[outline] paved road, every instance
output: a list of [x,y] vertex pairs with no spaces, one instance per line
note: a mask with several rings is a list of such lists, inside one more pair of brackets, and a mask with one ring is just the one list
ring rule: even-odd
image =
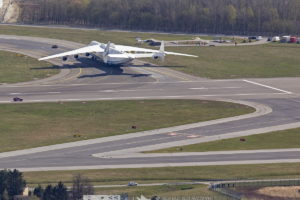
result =
[[[63,69],[59,75],[45,80],[10,85],[4,84],[0,85],[0,103],[9,103],[14,95],[24,98],[26,102],[107,100],[116,99],[160,99],[164,98],[175,99],[181,98],[194,99],[205,99],[237,101],[256,107],[257,112],[251,115],[233,118],[145,132],[65,144],[0,154],[0,168],[16,168],[26,171],[40,170],[71,169],[116,168],[125,167],[149,167],[195,165],[206,165],[252,163],[300,162],[300,149],[256,152],[250,151],[227,154],[223,152],[215,152],[207,154],[184,155],[180,154],[148,156],[139,154],[140,151],[210,141],[225,138],[241,136],[296,127],[300,127],[300,86],[298,78],[214,80],[201,79],[165,68],[153,66],[140,62],[136,62],[131,65],[120,68],[109,68],[84,58],[78,60],[72,59],[65,64],[58,60],[53,61],[54,66]],[[82,46],[76,43],[49,39],[9,36],[0,36],[1,49],[19,52],[36,58],[46,55],[63,51]],[[59,44],[59,49],[50,49],[52,43]]]

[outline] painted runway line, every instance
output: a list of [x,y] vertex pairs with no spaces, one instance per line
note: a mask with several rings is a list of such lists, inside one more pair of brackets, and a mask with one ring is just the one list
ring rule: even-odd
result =
[[246,80],[246,79],[242,81],[244,81],[248,83],[249,83],[263,87],[278,91],[282,92],[286,94],[292,94],[292,92],[284,90],[270,86],[263,84],[252,81]]

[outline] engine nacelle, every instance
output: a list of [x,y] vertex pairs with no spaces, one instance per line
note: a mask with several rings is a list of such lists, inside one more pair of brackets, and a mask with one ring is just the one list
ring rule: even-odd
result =
[[156,53],[151,57],[154,59],[159,59],[164,60],[165,54],[163,53]]
[[88,57],[89,55],[90,57],[90,53],[89,53],[84,54]]
[[74,58],[77,59],[80,57],[78,55],[74,55]]
[[62,58],[63,61],[67,61],[68,58],[65,56],[63,57]]

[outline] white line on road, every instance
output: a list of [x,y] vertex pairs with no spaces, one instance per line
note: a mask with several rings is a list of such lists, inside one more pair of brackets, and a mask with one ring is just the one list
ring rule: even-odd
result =
[[284,90],[277,88],[262,84],[252,81],[246,80],[246,79],[242,81],[244,81],[248,83],[249,83],[263,87],[278,91],[282,92],[286,94],[292,94],[292,92]]
[[241,87],[216,87],[208,88],[202,87],[200,88],[190,88],[188,89],[195,90],[201,90],[216,89],[234,89],[243,88]]
[[101,165],[75,166],[53,167],[46,167],[24,168],[18,168],[18,170],[23,172],[38,171],[48,171],[69,170],[81,170],[102,169],[110,169],[131,168],[150,168],[171,167],[176,167],[197,166],[204,166],[225,165],[247,164],[260,164],[281,163],[295,163],[300,162],[300,159],[276,159],[272,160],[253,160],[231,161],[226,161],[204,162],[200,162],[178,163],[165,163],[143,164],[134,164],[112,165]]

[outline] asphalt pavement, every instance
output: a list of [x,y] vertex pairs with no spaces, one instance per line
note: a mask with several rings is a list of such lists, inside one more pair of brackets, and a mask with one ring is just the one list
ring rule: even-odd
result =
[[[85,101],[92,100],[147,99],[199,99],[222,100],[243,103],[257,108],[256,114],[202,123],[151,131],[78,142],[4,153],[0,153],[0,168],[17,168],[24,171],[65,169],[86,169],[109,168],[179,166],[240,164],[249,163],[267,163],[300,162],[300,149],[286,150],[280,150],[235,152],[228,154],[221,152],[213,152],[209,154],[200,154],[144,155],[139,153],[144,150],[153,150],[161,148],[217,140],[223,138],[235,137],[291,128],[300,127],[300,99],[299,95],[300,89],[299,78],[250,79],[216,80],[204,79],[174,71],[168,68],[159,67],[138,61],[130,65],[122,67],[107,67],[98,62],[83,57],[78,60],[72,58],[65,63],[57,59],[52,61],[54,66],[62,69],[61,73],[48,79],[16,84],[0,84],[0,103],[12,103],[12,98],[18,96],[24,99],[24,103],[29,102]],[[31,37],[5,36],[0,36],[1,49],[22,53],[37,58],[47,55],[83,46],[76,43],[50,39],[39,39]],[[52,43],[59,44],[59,49],[51,49]]]

